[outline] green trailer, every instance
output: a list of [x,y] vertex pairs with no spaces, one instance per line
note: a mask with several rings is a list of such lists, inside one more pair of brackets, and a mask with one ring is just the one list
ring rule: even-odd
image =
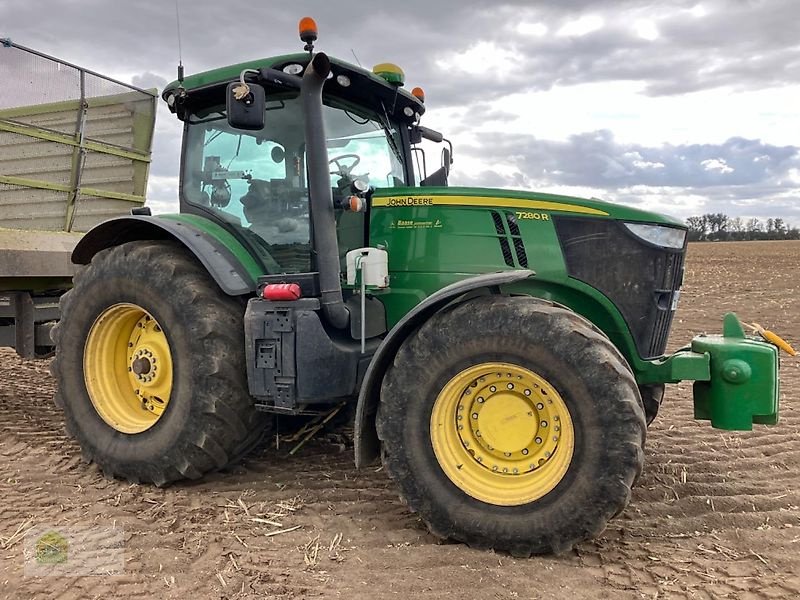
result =
[[[314,51],[316,25],[304,18],[299,29],[305,52],[242,63],[183,78],[167,86],[161,97],[184,126],[179,214],[133,215],[104,222],[82,237],[71,257],[78,266],[73,289],[61,297],[62,319],[55,328],[57,401],[85,456],[110,476],[160,485],[223,468],[253,448],[279,415],[321,414],[346,401],[355,406],[355,463],[361,468],[380,459],[404,500],[436,535],[520,555],[564,550],[599,533],[627,504],[643,466],[647,424],[656,417],[667,383],[694,380],[696,416],[724,429],[746,429],[778,419],[778,351],[774,345],[746,336],[734,314],[726,317],[722,336],[701,336],[673,355],[664,354],[684,272],[686,226],[673,218],[600,201],[532,192],[448,186],[452,149],[441,134],[420,124],[426,108],[422,90],[406,91],[402,70],[386,63],[370,71]],[[445,144],[440,168],[429,172],[423,167],[421,140]]]
[[4,84],[0,92],[0,346],[12,346],[26,359],[51,353],[54,346],[49,336],[58,316],[58,297],[71,286],[75,269],[70,257],[82,234],[108,218],[125,215],[144,204],[157,100],[155,90],[142,90],[5,40],[0,41],[0,75]]

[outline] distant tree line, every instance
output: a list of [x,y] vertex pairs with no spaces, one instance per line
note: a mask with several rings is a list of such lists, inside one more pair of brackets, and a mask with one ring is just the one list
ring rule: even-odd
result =
[[722,213],[711,213],[700,216],[694,216],[687,219],[687,223],[689,227],[689,241],[734,241],[757,240],[800,240],[800,228],[789,226],[782,218],[769,218],[762,222],[759,218],[752,218],[745,220],[739,217],[732,218]]

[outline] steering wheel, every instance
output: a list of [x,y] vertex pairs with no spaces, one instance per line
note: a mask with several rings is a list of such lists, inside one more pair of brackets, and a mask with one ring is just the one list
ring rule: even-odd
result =
[[[330,174],[337,174],[343,177],[349,176],[352,171],[360,162],[360,156],[356,154],[343,154],[330,159],[328,164],[335,164],[339,171],[331,171]],[[341,162],[346,159],[354,159],[352,164],[346,165]]]

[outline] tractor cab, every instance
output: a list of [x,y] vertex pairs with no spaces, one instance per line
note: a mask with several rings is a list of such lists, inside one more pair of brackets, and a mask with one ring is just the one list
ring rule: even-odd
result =
[[[162,94],[171,110],[185,123],[181,171],[180,212],[212,218],[242,240],[262,261],[270,273],[303,273],[312,271],[312,223],[309,199],[309,167],[307,158],[306,119],[301,98],[300,81],[313,55],[304,53],[252,61],[187,77],[168,86]],[[441,169],[427,177],[424,153],[417,145],[423,137],[441,141],[442,135],[417,124],[425,111],[423,90],[415,88],[411,94],[402,88],[405,79],[401,69],[389,63],[378,65],[372,71],[333,58],[322,90],[324,131],[331,196],[336,215],[339,252],[342,267],[347,251],[366,245],[365,211],[367,202],[361,201],[377,188],[401,188],[417,184],[446,185],[446,172]],[[229,101],[227,96],[240,86],[242,90],[259,87],[265,92],[249,99],[260,105],[256,108]],[[264,116],[245,128],[233,113],[241,107]],[[418,164],[419,178],[411,164]]]

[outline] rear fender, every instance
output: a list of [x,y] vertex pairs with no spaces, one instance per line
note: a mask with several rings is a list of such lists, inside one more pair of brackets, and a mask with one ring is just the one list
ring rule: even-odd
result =
[[[207,220],[209,230],[219,229],[225,236],[225,242],[219,237],[188,222],[173,218],[132,215],[105,221],[92,229],[79,241],[72,254],[72,262],[76,264],[88,264],[99,251],[131,241],[142,240],[176,240],[193,253],[225,293],[232,296],[244,295],[255,291],[258,272],[252,265],[247,265],[235,255],[246,256],[250,254],[235,239],[213,222]],[[231,244],[237,244],[239,248],[231,248]],[[251,256],[249,262],[255,264]]]
[[402,318],[384,339],[375,354],[366,372],[360,389],[355,418],[355,464],[359,468],[370,464],[379,457],[380,444],[377,434],[375,421],[380,397],[381,384],[386,373],[402,343],[419,327],[436,313],[448,306],[474,296],[475,292],[501,294],[500,286],[508,285],[535,276],[532,270],[513,270],[496,273],[490,273],[464,279],[439,290],[424,300]]

